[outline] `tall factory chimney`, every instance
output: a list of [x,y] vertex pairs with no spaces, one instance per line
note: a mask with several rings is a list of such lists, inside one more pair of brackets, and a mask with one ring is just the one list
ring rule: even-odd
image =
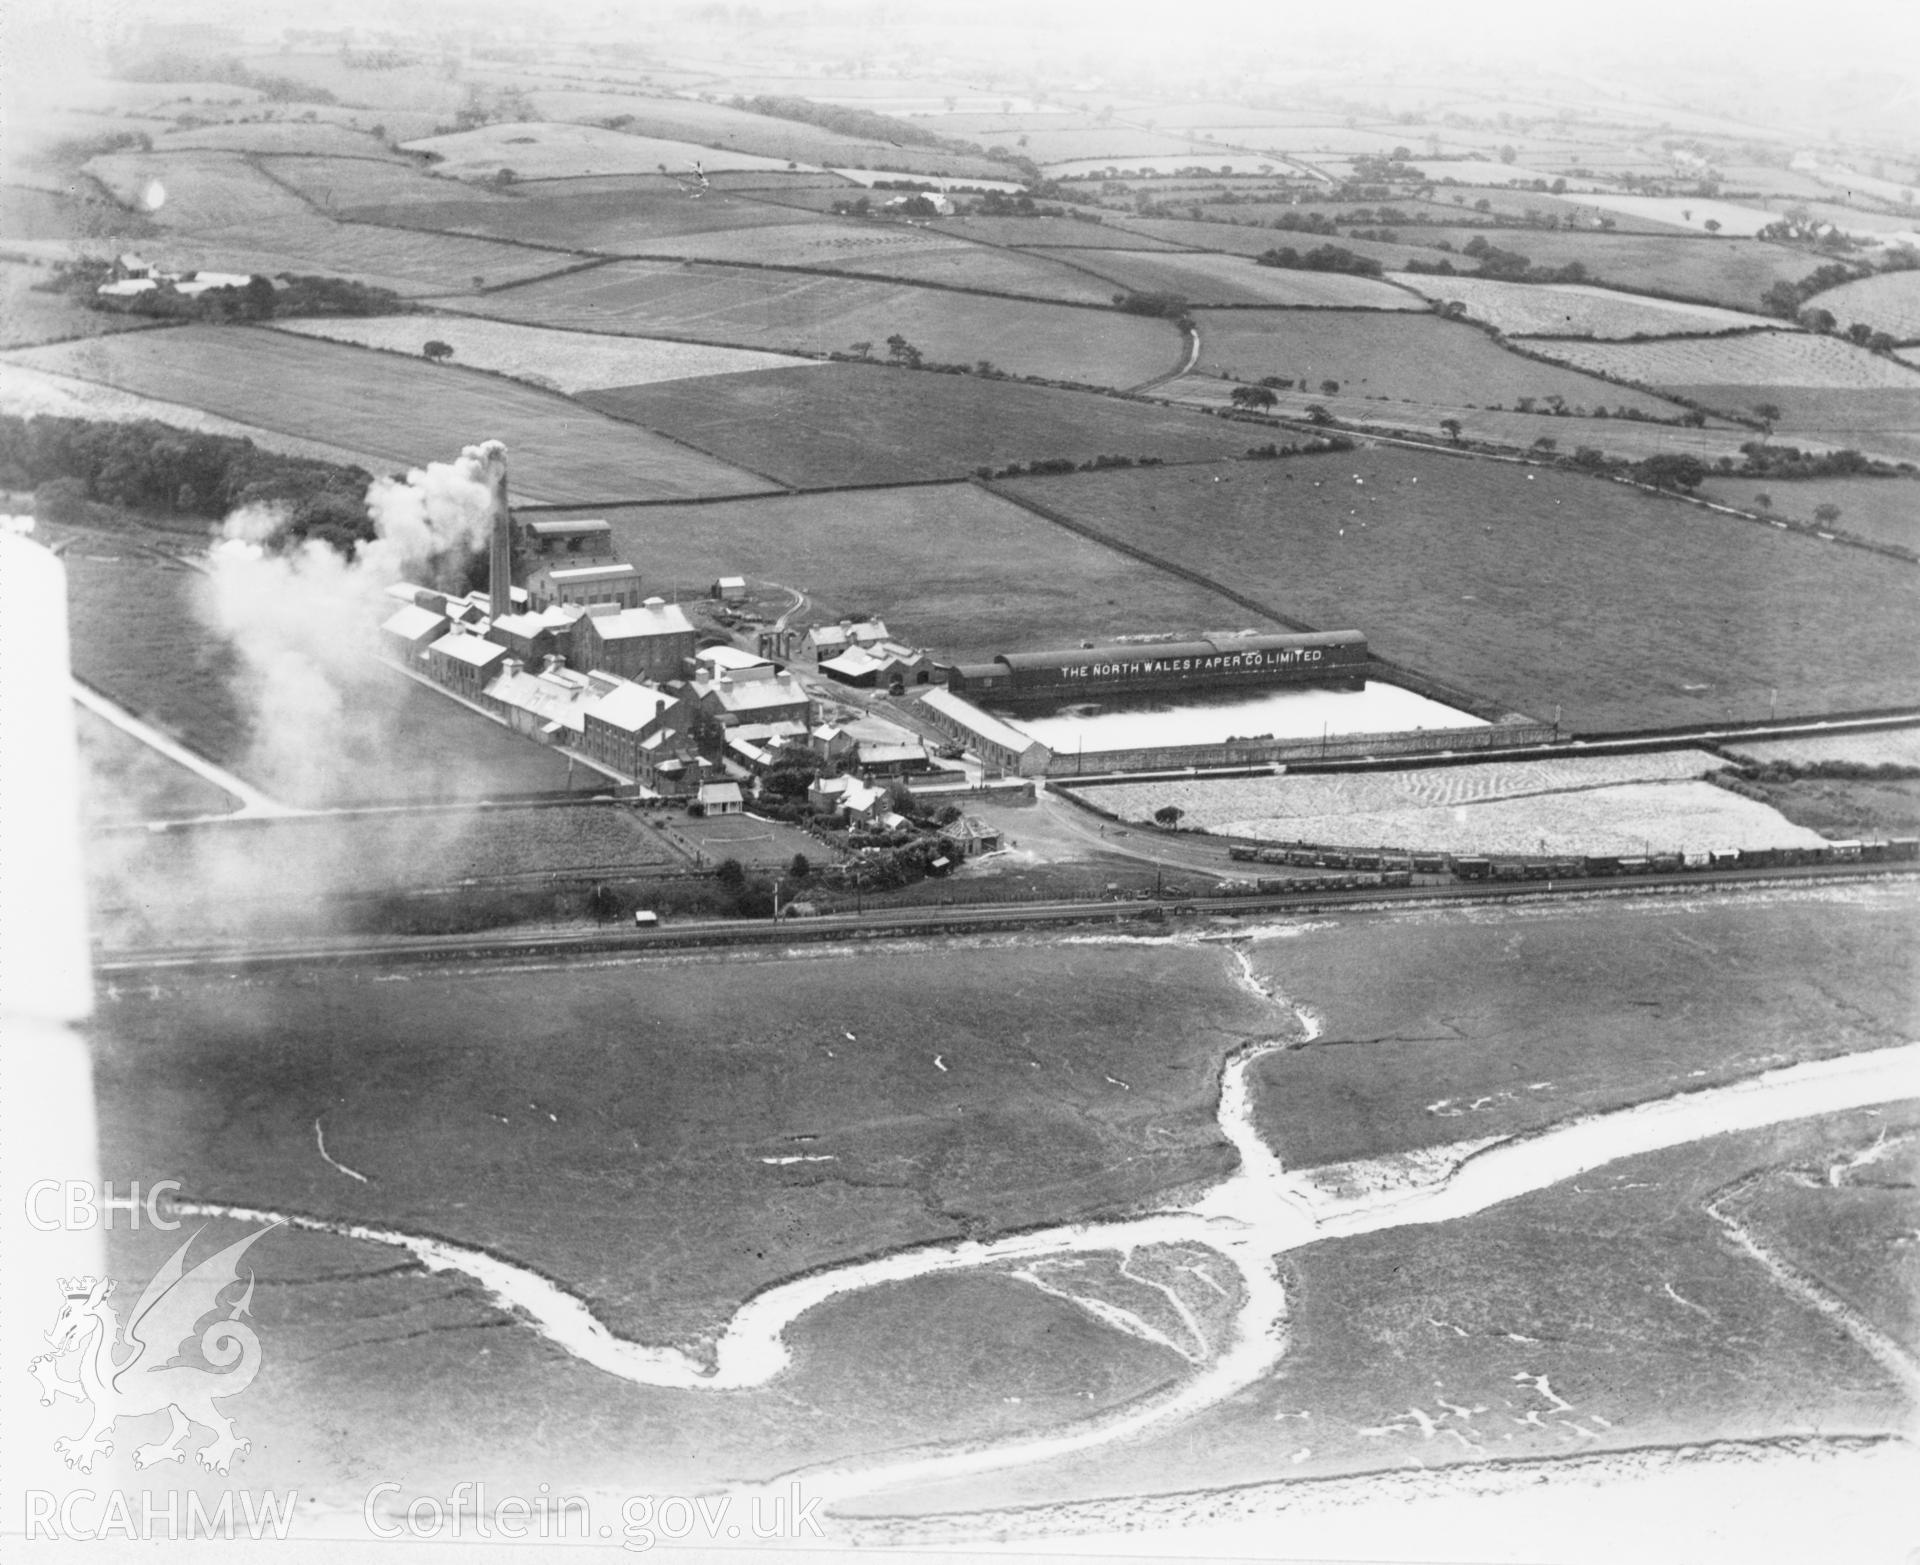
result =
[[508,503],[506,449],[500,441],[488,441],[476,448],[482,467],[481,478],[489,486],[491,519],[490,540],[489,606],[491,617],[498,619],[512,613],[511,517]]

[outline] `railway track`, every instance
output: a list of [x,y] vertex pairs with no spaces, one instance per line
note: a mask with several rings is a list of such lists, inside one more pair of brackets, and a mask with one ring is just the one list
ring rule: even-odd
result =
[[1146,933],[1198,920],[1411,906],[1469,906],[1494,902],[1559,900],[1748,887],[1832,884],[1911,877],[1920,873],[1920,864],[1878,863],[1855,866],[1835,864],[1524,882],[1440,883],[1330,891],[1303,890],[1259,895],[903,907],[789,920],[703,920],[643,929],[609,928],[448,936],[340,938],[233,946],[171,947],[96,955],[94,974],[101,982],[171,971],[268,971],[280,968],[417,965],[540,957],[635,955],[653,951],[873,940],[1078,925],[1114,925]]

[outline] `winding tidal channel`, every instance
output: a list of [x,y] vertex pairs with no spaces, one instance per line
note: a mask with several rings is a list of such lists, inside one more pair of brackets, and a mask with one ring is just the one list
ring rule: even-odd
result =
[[1223,1063],[1215,1118],[1239,1156],[1233,1173],[1169,1206],[1131,1216],[1014,1233],[996,1239],[925,1245],[821,1270],[774,1285],[743,1303],[717,1338],[711,1362],[618,1337],[594,1317],[585,1301],[542,1275],[481,1251],[380,1227],[213,1202],[179,1201],[181,1212],[318,1231],[406,1250],[427,1270],[465,1274],[570,1355],[631,1383],[694,1391],[738,1391],[768,1385],[790,1364],[784,1333],[801,1315],[824,1303],[884,1284],[1084,1253],[1127,1252],[1158,1245],[1202,1246],[1236,1269],[1241,1286],[1236,1312],[1196,1369],[1165,1392],[1043,1434],[836,1464],[806,1474],[808,1489],[831,1502],[911,1483],[917,1485],[1070,1456],[1200,1412],[1264,1378],[1286,1353],[1287,1300],[1273,1262],[1279,1255],[1320,1240],[1465,1217],[1613,1161],[1724,1134],[1920,1096],[1920,1043],[1808,1063],[1565,1123],[1478,1149],[1463,1146],[1435,1180],[1347,1198],[1332,1197],[1288,1170],[1255,1130],[1250,1072],[1263,1057],[1316,1039],[1319,1018],[1259,985],[1242,938],[1228,948],[1240,982],[1281,1011],[1286,1031],[1238,1048]]

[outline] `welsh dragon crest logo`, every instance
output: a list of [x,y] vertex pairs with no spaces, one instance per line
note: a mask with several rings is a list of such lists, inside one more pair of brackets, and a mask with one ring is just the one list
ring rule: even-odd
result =
[[[112,1454],[115,1422],[168,1411],[172,1426],[165,1441],[137,1446],[132,1454],[136,1467],[186,1459],[182,1444],[196,1424],[211,1429],[215,1437],[197,1452],[199,1463],[222,1476],[250,1447],[213,1403],[244,1392],[257,1375],[261,1357],[257,1335],[240,1317],[249,1313],[254,1277],[249,1269],[241,1296],[223,1307],[220,1296],[240,1281],[239,1261],[250,1246],[273,1229],[264,1227],[186,1270],[186,1256],[199,1231],[181,1245],[148,1283],[123,1331],[111,1301],[114,1283],[86,1276],[60,1280],[63,1303],[52,1328],[43,1334],[53,1351],[33,1358],[28,1367],[42,1389],[42,1406],[66,1397],[93,1407],[85,1434],[53,1442],[68,1466],[89,1473],[96,1456]],[[202,1319],[222,1308],[225,1313],[194,1335]],[[180,1357],[197,1344],[204,1365]]]

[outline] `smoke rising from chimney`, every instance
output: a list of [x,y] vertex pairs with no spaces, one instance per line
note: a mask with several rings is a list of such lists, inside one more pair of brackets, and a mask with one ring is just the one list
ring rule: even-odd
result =
[[268,541],[286,518],[272,507],[246,507],[227,518],[210,558],[210,578],[199,606],[207,626],[231,643],[237,658],[236,693],[251,725],[250,774],[269,791],[299,802],[335,793],[330,784],[379,762],[373,742],[404,689],[374,658],[378,626],[396,606],[385,590],[399,581],[425,576],[456,581],[489,538],[494,516],[495,474],[504,474],[505,448],[497,441],[465,448],[457,460],[412,470],[403,479],[379,478],[369,486],[366,501],[376,536],[357,544],[350,558],[314,539],[284,553],[269,552]]

